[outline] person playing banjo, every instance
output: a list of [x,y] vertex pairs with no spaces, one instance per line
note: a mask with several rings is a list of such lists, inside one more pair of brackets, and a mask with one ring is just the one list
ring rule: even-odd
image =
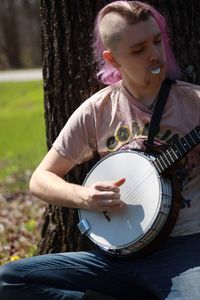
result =
[[[115,1],[102,8],[98,14],[95,24],[93,48],[96,61],[99,67],[97,76],[106,86],[88,99],[72,114],[47,154],[34,172],[30,182],[30,190],[36,196],[51,204],[78,209],[80,221],[78,226],[82,233],[88,235],[97,246],[95,250],[44,255],[23,259],[0,267],[0,300],[22,300],[113,299],[180,299],[200,300],[200,294],[200,169],[200,87],[180,80],[181,74],[169,44],[168,30],[163,16],[154,8],[148,4],[137,1]],[[76,165],[91,159],[97,152],[101,160],[96,164],[82,186],[64,181],[64,176]],[[179,178],[180,190],[175,195],[172,177]],[[158,246],[152,248],[153,242],[163,236],[163,230],[167,233]],[[161,151],[154,155],[154,148]],[[174,221],[172,211],[176,216]]]

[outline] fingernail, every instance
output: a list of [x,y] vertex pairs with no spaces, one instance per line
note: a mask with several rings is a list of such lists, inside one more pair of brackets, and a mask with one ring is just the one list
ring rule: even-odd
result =
[[125,184],[123,183],[127,180],[124,178],[119,179],[117,182],[113,183],[118,187],[119,187],[123,184]]

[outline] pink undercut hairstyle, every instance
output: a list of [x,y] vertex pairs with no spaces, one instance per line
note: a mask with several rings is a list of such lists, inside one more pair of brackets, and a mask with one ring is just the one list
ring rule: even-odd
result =
[[93,39],[93,43],[92,45],[95,63],[97,64],[97,79],[101,81],[104,85],[110,85],[115,83],[121,80],[121,74],[118,69],[114,68],[111,64],[104,60],[103,56],[103,52],[106,50],[102,42],[100,35],[99,29],[99,25],[103,17],[107,14],[111,12],[115,12],[125,18],[129,24],[135,24],[141,21],[145,21],[151,16],[154,18],[161,32],[162,33],[165,51],[167,67],[167,77],[173,80],[179,79],[181,76],[181,72],[170,46],[170,41],[168,33],[168,29],[166,23],[165,17],[163,16],[155,9],[149,4],[138,1],[127,1],[115,1],[107,5],[102,9],[98,13],[95,23]]

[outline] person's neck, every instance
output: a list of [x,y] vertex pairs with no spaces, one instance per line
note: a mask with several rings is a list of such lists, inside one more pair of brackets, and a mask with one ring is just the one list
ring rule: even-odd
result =
[[123,85],[134,98],[145,106],[148,107],[152,107],[150,106],[154,103],[160,89],[161,83],[162,82],[158,82],[158,84],[150,85],[146,85],[148,86],[142,85],[140,86],[128,83],[123,81]]

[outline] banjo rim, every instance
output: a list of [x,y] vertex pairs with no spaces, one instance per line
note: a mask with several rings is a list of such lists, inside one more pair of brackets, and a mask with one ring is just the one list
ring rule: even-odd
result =
[[[109,159],[111,156],[128,153],[139,155],[148,160],[148,161],[154,168],[157,174],[159,185],[159,194],[160,202],[157,214],[151,224],[146,228],[144,232],[139,235],[134,241],[132,240],[124,244],[120,245],[106,245],[102,243],[97,241],[97,239],[93,238],[89,229],[84,232],[93,243],[106,253],[110,255],[121,256],[134,255],[139,253],[143,253],[148,247],[150,245],[155,241],[156,241],[165,225],[169,216],[172,205],[172,190],[169,188],[171,181],[169,178],[164,178],[160,175],[155,167],[152,162],[155,157],[148,155],[142,151],[138,150],[129,150],[127,151],[120,151],[112,153],[104,157],[98,162],[96,164],[89,172],[84,180],[83,185],[86,185],[88,180],[95,169],[105,160]],[[80,221],[82,217],[81,211],[85,211],[80,209],[78,211]],[[163,196],[165,199],[165,203],[163,203]],[[164,190],[164,197],[163,194],[163,188]]]

